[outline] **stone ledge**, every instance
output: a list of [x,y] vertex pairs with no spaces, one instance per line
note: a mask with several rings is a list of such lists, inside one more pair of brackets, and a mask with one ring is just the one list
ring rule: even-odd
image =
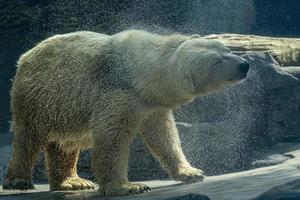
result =
[[[19,200],[28,199],[32,200],[45,199],[57,199],[66,200],[70,199],[79,200],[83,199],[88,200],[102,199],[131,200],[187,200],[191,199],[196,200],[204,200],[210,198],[214,200],[250,200],[255,198],[261,200],[258,197],[266,191],[270,191],[266,195],[272,195],[272,191],[276,191],[278,196],[278,191],[275,186],[281,185],[288,182],[295,184],[295,182],[300,183],[300,144],[295,151],[286,153],[294,157],[280,164],[272,166],[259,168],[251,170],[217,176],[213,176],[207,177],[205,181],[201,183],[187,184],[186,185],[173,181],[153,181],[143,182],[153,188],[152,192],[131,196],[124,197],[102,198],[97,195],[97,190],[89,191],[63,192],[49,192],[48,189],[49,189],[48,185],[36,185],[37,190],[24,192],[20,191],[4,191],[0,188],[0,199],[11,200]],[[283,197],[290,194],[285,192],[285,190],[280,190],[280,195]],[[300,199],[300,195],[294,198]],[[272,190],[273,186],[276,188]],[[299,194],[294,194],[294,196]]]

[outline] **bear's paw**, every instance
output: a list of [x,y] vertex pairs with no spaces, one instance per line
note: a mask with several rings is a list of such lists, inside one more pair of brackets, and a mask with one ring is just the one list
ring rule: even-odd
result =
[[17,178],[11,178],[13,179],[6,178],[3,183],[3,189],[6,190],[26,190],[35,189],[33,183],[31,179]]
[[79,190],[94,189],[96,187],[94,183],[92,181],[85,179],[84,179],[77,177],[70,177],[62,182],[59,186],[51,189],[52,190]]
[[173,176],[176,181],[181,181],[185,183],[192,183],[196,182],[203,181],[205,177],[202,170],[189,166],[180,166],[178,168]]
[[144,184],[139,183],[123,182],[110,182],[101,187],[100,185],[99,187],[99,191],[100,195],[105,196],[124,196],[133,194],[137,194],[146,192],[151,191],[151,188],[148,186]]

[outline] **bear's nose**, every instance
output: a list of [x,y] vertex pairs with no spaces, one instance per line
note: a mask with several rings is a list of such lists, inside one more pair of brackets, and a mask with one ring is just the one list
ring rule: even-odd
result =
[[244,62],[239,65],[239,69],[242,73],[246,74],[249,70],[249,63],[245,61],[246,62]]

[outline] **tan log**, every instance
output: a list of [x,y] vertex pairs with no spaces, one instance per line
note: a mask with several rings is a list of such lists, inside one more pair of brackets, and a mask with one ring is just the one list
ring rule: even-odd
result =
[[215,34],[211,35],[207,35],[203,38],[216,40],[221,42],[231,49],[234,53],[238,54],[242,54],[252,52],[267,52],[271,54],[282,66],[300,66],[300,38],[287,38],[267,37],[251,35],[227,34]]

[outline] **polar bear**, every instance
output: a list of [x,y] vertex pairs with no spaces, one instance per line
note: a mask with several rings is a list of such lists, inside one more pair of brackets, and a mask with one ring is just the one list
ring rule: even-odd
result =
[[246,77],[250,65],[242,58],[232,54],[228,48],[216,41],[202,39],[198,36],[171,35],[165,36],[150,33],[140,30],[130,30],[112,35],[108,35],[85,31],[53,36],[45,40],[21,56],[18,62],[17,73],[14,80],[11,94],[12,128],[15,134],[13,155],[3,185],[4,189],[34,189],[31,178],[33,165],[40,150],[45,148],[50,190],[66,190],[89,189],[96,187],[91,181],[79,178],[76,171],[76,164],[80,150],[91,148],[93,153],[92,164],[101,195],[108,196],[135,194],[150,190],[146,185],[128,182],[127,169],[130,142],[138,135],[143,139],[147,147],[174,179],[185,182],[201,181],[204,177],[202,171],[191,166],[187,160],[182,150],[172,110],[183,104],[190,102],[196,97],[206,95],[233,84]]

